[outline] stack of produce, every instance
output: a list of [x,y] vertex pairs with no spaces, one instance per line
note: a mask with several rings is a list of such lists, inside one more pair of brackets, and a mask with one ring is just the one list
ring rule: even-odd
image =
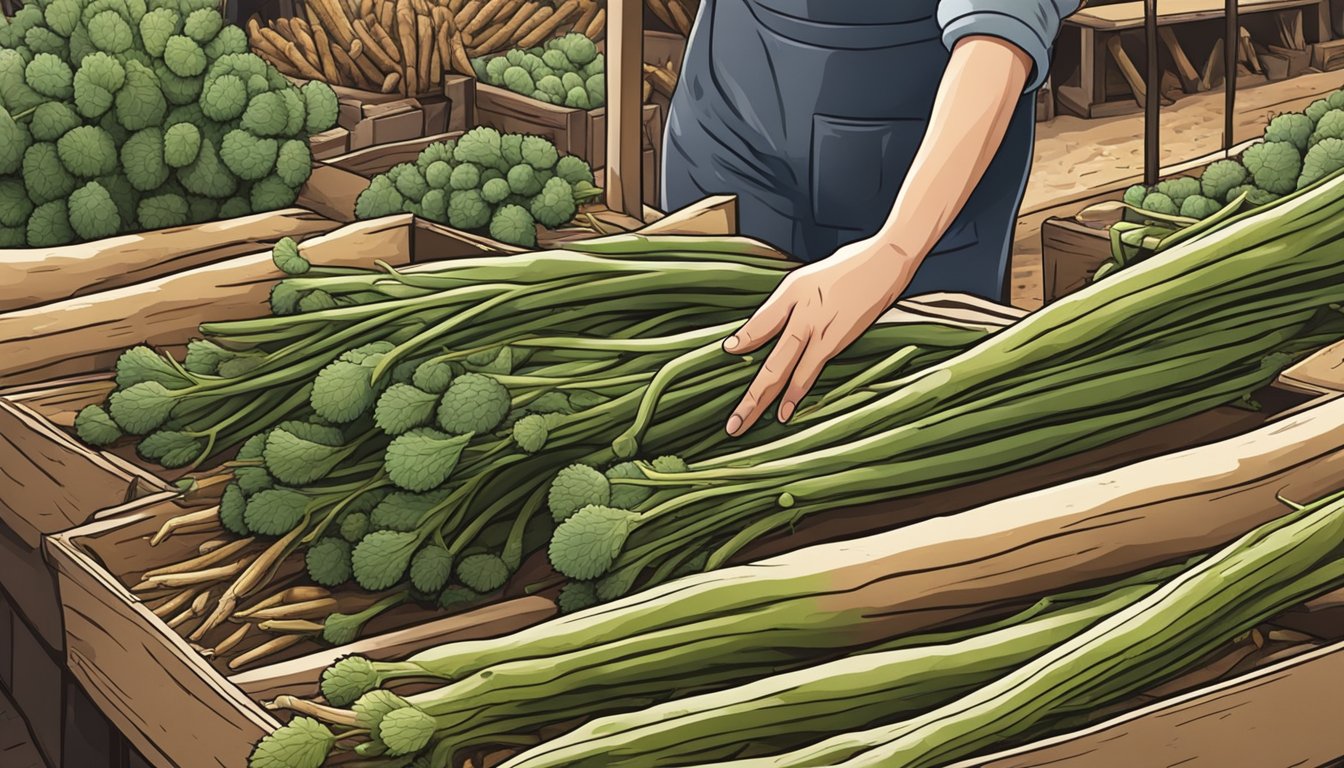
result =
[[[249,626],[284,634],[269,650],[316,633],[337,644],[350,641],[367,620],[410,599],[447,608],[466,606],[503,586],[528,554],[542,549],[556,522],[545,510],[561,508],[550,477],[576,460],[606,465],[616,457],[610,446],[628,426],[656,414],[660,422],[640,440],[648,449],[700,458],[722,450],[721,417],[756,368],[721,351],[720,341],[776,287],[792,266],[749,240],[623,236],[549,252],[456,260],[413,272],[326,270],[308,264],[289,240],[275,248],[276,263],[295,275],[272,291],[273,318],[203,325],[206,339],[192,342],[182,363],[140,346],[125,352],[116,365],[117,386],[105,406],[88,406],[75,419],[79,437],[98,446],[133,440],[141,456],[169,467],[197,466],[240,444],[226,468],[234,474],[216,512],[190,513],[165,525],[164,536],[185,526],[220,525],[235,538],[229,544],[146,574],[135,590],[195,642],[219,656],[238,645]],[[829,367],[821,388],[935,363],[984,337],[981,329],[914,323],[877,328]],[[353,582],[371,593],[355,604],[319,591],[288,592],[295,564],[324,589]],[[777,425],[754,433],[752,442],[783,434]],[[633,464],[613,467],[612,477],[635,477]],[[683,560],[666,565],[673,571],[695,567]]]
[[46,0],[25,5],[0,28],[0,246],[43,247],[278,209],[292,204],[312,169],[307,137],[335,125],[338,105],[331,88],[321,83],[295,89],[279,72],[248,51],[244,32],[225,24],[213,0]]
[[[544,726],[603,713],[613,713],[508,759],[503,768],[710,768],[819,768],[823,766],[933,768],[1015,739],[1034,738],[1169,679],[1278,613],[1344,585],[1344,498],[1336,496],[1296,509],[1203,559],[1046,599],[1019,615],[958,631],[856,644],[863,624],[881,620],[867,612],[826,610],[837,584],[822,578],[777,576],[768,568],[748,568],[531,628],[503,638],[445,645],[394,663],[346,657],[324,675],[325,705],[285,696],[272,703],[300,715],[256,746],[250,768],[318,768],[332,752],[392,757],[420,768],[448,768],[462,752],[476,745],[527,745]],[[393,684],[418,680],[423,692],[399,696]],[[440,681],[440,687],[423,691],[425,681]]]
[[601,195],[590,167],[580,157],[560,156],[552,143],[538,136],[500,133],[491,127],[477,127],[458,139],[433,143],[421,152],[415,163],[403,163],[376,177],[356,201],[356,216],[365,219],[406,212],[462,230],[486,234],[501,242],[522,247],[536,246],[536,225],[554,229],[572,221],[581,203]]
[[660,21],[672,31],[684,36],[689,36],[699,8],[699,0],[645,0],[645,7]]
[[594,43],[582,35],[572,33],[547,42],[541,47],[528,50],[514,49],[502,54],[473,61],[474,69],[480,81],[512,91],[539,101],[580,109],[594,109],[605,105],[605,56],[598,52]]
[[253,18],[247,27],[254,49],[286,74],[358,88],[413,96],[438,90],[445,71],[474,75],[471,59],[517,48],[533,48],[552,38],[572,31],[593,40],[600,39],[605,27],[605,7],[599,0],[304,0],[305,18],[275,19],[263,25]]
[[1242,200],[1249,207],[1262,206],[1282,196],[1307,187],[1344,167],[1344,89],[1309,104],[1305,111],[1280,114],[1269,122],[1262,141],[1248,148],[1240,157],[1215,162],[1205,168],[1200,177],[1180,177],[1161,181],[1151,188],[1140,185],[1131,186],[1124,194],[1124,202],[1136,209],[1134,219],[1143,220],[1146,213],[1197,220],[1210,217],[1229,204]]

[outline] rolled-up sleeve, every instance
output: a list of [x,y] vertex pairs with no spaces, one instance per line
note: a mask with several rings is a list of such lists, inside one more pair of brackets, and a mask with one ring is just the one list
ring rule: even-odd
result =
[[1081,6],[1080,0],[941,0],[938,7],[938,20],[941,26],[943,42],[950,51],[963,37],[983,35],[1004,39],[1026,52],[1033,60],[1033,69],[1028,82],[1027,91],[1038,89],[1044,82],[1049,73],[1050,51],[1062,20]]

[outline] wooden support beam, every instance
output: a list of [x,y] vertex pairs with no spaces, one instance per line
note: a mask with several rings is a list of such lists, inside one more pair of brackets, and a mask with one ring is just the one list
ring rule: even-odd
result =
[[614,212],[640,220],[643,212],[642,189],[642,54],[643,0],[608,0],[607,44],[607,157],[605,186],[608,207]]
[[1201,71],[1200,90],[1208,90],[1221,84],[1224,79],[1225,66],[1224,61],[1224,41],[1220,39],[1215,42],[1211,52]]
[[1117,65],[1129,86],[1135,99],[1141,106],[1145,104],[1146,98],[1146,87],[1140,72],[1124,50],[1118,35],[1110,35],[1106,42],[1106,46],[1112,58]]
[[1194,93],[1202,90],[1200,74],[1194,66],[1171,27],[1163,26],[1158,29],[1158,35],[1170,54],[1176,67],[1176,74],[1180,79],[1183,90],[1188,93]]

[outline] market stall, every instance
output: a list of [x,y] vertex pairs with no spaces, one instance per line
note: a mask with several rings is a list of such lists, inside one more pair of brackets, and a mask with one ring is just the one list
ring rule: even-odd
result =
[[[1157,179],[1092,212],[1067,235],[1079,255],[1104,245],[1108,267],[1059,281],[1070,297],[1033,314],[954,293],[905,299],[830,366],[790,424],[764,423],[734,443],[719,421],[761,362],[725,354],[719,344],[796,266],[782,253],[737,235],[734,200],[714,197],[674,213],[650,207],[662,122],[695,6],[684,2],[317,1],[270,9],[233,27],[205,0],[136,8],[119,0],[53,0],[0,28],[0,65],[46,44],[74,62],[69,94],[25,63],[1,95],[5,127],[28,143],[0,189],[69,229],[3,223],[8,234],[68,241],[0,253],[0,344],[0,638],[0,666],[51,768],[122,768],[124,746],[154,768],[372,766],[404,768],[714,765],[1123,766],[1143,749],[1174,765],[1321,765],[1344,754],[1330,719],[1344,644],[1344,511],[1340,506],[1344,268],[1327,247],[1344,212],[1344,159],[1321,126],[1334,105],[1270,125],[1300,157],[1290,190],[1258,149],[1185,181]],[[147,172],[131,147],[185,132],[199,124],[194,157]],[[127,84],[140,66],[157,77],[161,122],[136,128]],[[76,175],[69,134],[113,147],[112,167]],[[51,189],[26,168],[28,151],[49,170],[93,181]],[[74,126],[24,123],[73,99]],[[100,113],[90,62],[116,62],[126,82],[102,79]],[[154,214],[177,196],[185,222],[151,230]],[[119,177],[143,174],[123,201],[113,200]],[[107,214],[80,218],[78,191]],[[201,114],[168,121],[170,99]],[[97,52],[71,56],[79,32]],[[247,215],[222,215],[244,197]]]

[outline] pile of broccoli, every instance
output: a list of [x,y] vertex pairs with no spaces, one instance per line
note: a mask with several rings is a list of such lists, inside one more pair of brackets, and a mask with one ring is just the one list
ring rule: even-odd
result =
[[[1237,159],[1220,160],[1208,166],[1199,178],[1182,177],[1165,180],[1152,187],[1134,185],[1124,192],[1124,201],[1131,206],[1152,213],[1202,219],[1209,217],[1244,194],[1247,206],[1258,207],[1312,184],[1344,167],[1344,89],[1311,103],[1303,113],[1281,113],[1269,122],[1262,141],[1250,147]],[[1130,218],[1143,218],[1140,212]]]
[[307,137],[335,125],[338,101],[328,85],[312,82],[300,90],[248,49],[245,32],[224,22],[215,0],[34,0],[0,25],[0,247],[46,247],[277,209],[291,204],[312,170]]
[[551,142],[536,136],[500,133],[491,127],[476,127],[457,140],[433,143],[423,150],[415,163],[403,163],[375,177],[356,202],[356,214],[361,220],[406,212],[462,230],[486,233],[498,241],[522,247],[536,246],[536,224],[555,229],[573,219],[579,203],[598,194],[592,170],[582,159],[572,156],[560,157]]
[[541,48],[511,50],[502,55],[475,59],[472,63],[479,80],[494,86],[501,87],[543,102],[579,109],[595,109],[604,105],[606,92],[604,58],[591,40],[579,33],[571,33],[546,42]]

